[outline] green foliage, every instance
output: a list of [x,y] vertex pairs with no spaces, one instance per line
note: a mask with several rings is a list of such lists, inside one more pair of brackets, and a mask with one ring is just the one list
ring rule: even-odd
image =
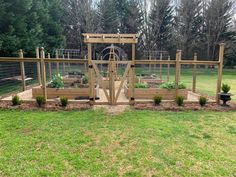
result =
[[52,88],[64,88],[64,86],[63,77],[58,73],[59,74],[55,74],[52,79],[51,84]]
[[224,93],[228,93],[230,91],[231,87],[227,84],[222,84],[222,90]]
[[206,105],[207,103],[207,98],[206,97],[202,97],[202,95],[199,99],[199,103],[202,107]]
[[184,101],[184,97],[182,96],[177,96],[175,99],[176,104],[179,106],[183,106]]
[[83,84],[88,84],[89,80],[89,78],[87,74],[83,76]]
[[61,106],[66,107],[68,104],[68,98],[64,97],[60,97]]
[[[167,82],[162,84],[161,83],[160,88],[165,89],[175,89],[175,82]],[[181,89],[186,89],[186,85],[184,83],[180,82],[178,88]]]
[[144,83],[136,83],[135,86],[135,88],[148,88],[148,84]]
[[52,0],[48,1],[40,0],[14,0],[8,1],[4,0],[0,0],[0,37],[0,56],[12,56],[16,55],[16,51],[22,48],[25,52],[25,56],[35,56],[35,48],[41,46],[45,47],[48,51],[52,52],[54,48],[62,47],[64,43],[63,30],[63,25],[61,22],[63,11],[61,11],[62,3],[58,0]]
[[41,96],[37,96],[36,98],[36,102],[38,105],[40,107],[46,103],[46,101],[45,97]]
[[20,96],[16,95],[12,98],[12,105],[15,106],[20,105],[22,102],[19,97]]
[[156,105],[160,105],[160,104],[162,101],[162,97],[160,96],[155,96],[153,100],[154,100],[154,104]]

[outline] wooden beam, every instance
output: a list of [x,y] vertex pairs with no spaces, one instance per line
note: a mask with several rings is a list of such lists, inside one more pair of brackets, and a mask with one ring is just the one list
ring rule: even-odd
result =
[[138,35],[136,34],[90,34],[86,33],[82,35],[84,36],[84,42],[87,43],[118,43],[120,44],[124,43],[134,44],[138,43]]
[[95,88],[94,79],[93,71],[92,62],[92,44],[88,43],[87,45],[88,49],[88,56],[89,72],[89,81],[90,97],[90,103],[92,106],[95,102],[94,93],[94,86]]
[[[197,66],[195,63],[193,66],[193,79],[192,83],[193,81],[192,86],[192,92],[194,92],[195,94],[196,90],[196,72]],[[197,61],[197,53],[194,53],[194,61]]]
[[[49,67],[49,77],[51,81],[52,79],[52,69],[51,62],[48,63]],[[48,58],[50,61],[51,56],[50,58],[50,53],[48,53]]]
[[[168,62],[167,67],[167,81],[171,80],[170,79],[170,64]],[[168,61],[170,61],[170,56],[168,56]]]
[[[160,78],[162,81],[162,64],[160,64]],[[163,55],[162,57],[162,52],[160,55],[160,61],[162,61]]]
[[[39,85],[42,85],[41,75],[40,62],[37,62],[37,71],[38,81]],[[39,59],[40,59],[40,55],[39,48],[38,46],[36,49],[36,58]]]
[[[57,68],[57,73],[61,72],[60,71],[60,67],[59,62],[56,62]],[[58,49],[57,51],[56,49],[56,59],[59,59]]]
[[219,59],[218,72],[217,87],[216,100],[218,104],[220,103],[220,99],[218,93],[220,93],[221,92],[222,78],[223,69],[224,55],[225,44],[223,43],[221,43],[220,46],[219,55]]
[[41,54],[41,69],[42,79],[42,83],[43,95],[46,101],[47,101],[47,95],[46,80],[46,72],[44,58],[45,60],[45,55],[44,48],[42,47],[40,52]]
[[176,55],[176,65],[175,80],[175,84],[176,96],[178,96],[178,92],[180,77],[180,70],[181,64],[180,66],[181,57],[181,53],[182,51],[181,50],[177,50]]
[[[25,74],[25,69],[24,62],[20,62],[21,73],[22,87],[22,91],[25,91],[26,89]],[[23,52],[21,48],[19,51],[19,55],[20,59],[21,59],[25,58],[23,56]]]
[[131,91],[130,96],[131,94],[130,103],[131,105],[135,103],[135,56],[136,58],[135,54],[135,50],[136,50],[135,44],[132,44],[132,60],[131,67],[130,72],[131,70],[131,76],[130,74],[131,78],[131,83],[129,83],[129,86]]

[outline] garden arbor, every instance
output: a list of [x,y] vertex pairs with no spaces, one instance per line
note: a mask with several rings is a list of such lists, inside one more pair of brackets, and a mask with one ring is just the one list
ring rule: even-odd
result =
[[[129,82],[131,87],[130,92],[131,97],[130,98],[130,104],[134,103],[134,87],[135,73],[134,69],[135,63],[135,49],[136,45],[138,42],[138,35],[136,34],[90,34],[86,33],[82,35],[85,37],[84,41],[87,45],[88,49],[88,56],[89,74],[90,100],[90,104],[94,104],[96,99],[95,96],[95,74],[100,82],[103,90],[107,99],[108,103],[112,105],[116,104],[124,83],[126,78],[129,73]],[[114,52],[112,57],[111,55],[109,61],[99,61],[93,60],[92,55],[92,45],[95,44],[131,44],[132,46],[132,57],[131,61],[115,61]],[[119,64],[126,64],[127,66],[121,80],[121,82],[118,87],[118,90],[115,89],[115,76],[116,70],[115,72],[116,67],[115,66]],[[98,69],[97,64],[107,64],[109,69],[108,73],[109,77],[109,93],[108,93],[104,83],[103,77]],[[109,54],[112,55],[112,53]]]

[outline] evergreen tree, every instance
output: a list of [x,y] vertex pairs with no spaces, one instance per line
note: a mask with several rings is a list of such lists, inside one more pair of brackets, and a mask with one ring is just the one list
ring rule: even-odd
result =
[[119,22],[118,16],[116,12],[116,5],[114,0],[100,0],[100,1],[98,5],[98,11],[99,25],[99,32],[104,33],[116,33],[118,32],[118,28]]
[[222,41],[224,41],[224,35],[227,31],[231,22],[232,12],[231,14],[232,6],[232,1],[230,0],[211,0],[206,4],[207,8],[205,9],[204,16],[205,29],[204,33],[205,37],[205,42],[206,40],[204,47],[208,49],[206,55],[208,59],[212,59],[216,58],[217,51],[218,47],[218,44]]
[[202,10],[202,5],[201,0],[190,0],[192,1],[186,0],[181,0],[180,6],[178,9],[178,15],[176,19],[177,24],[176,25],[178,34],[179,34],[177,39],[178,43],[177,44],[178,48],[182,49],[183,51],[183,56],[184,58],[188,58],[192,57],[195,50],[197,50],[198,46],[201,46],[202,33],[203,21],[202,13],[201,8]]
[[167,50],[169,49],[171,45],[173,21],[173,9],[171,5],[170,4],[170,0],[155,0],[153,2],[151,10],[149,19],[150,37],[150,41],[146,42],[150,44],[148,50]]
[[[55,48],[63,45],[63,38],[62,31],[63,27],[60,20],[60,17],[55,15],[55,9],[60,6],[60,1],[58,0],[45,1],[45,0],[15,0],[9,1],[5,0],[1,0],[0,24],[0,55],[3,56],[17,55],[16,50],[22,49],[26,52],[25,55],[30,56],[34,55],[35,48],[39,46],[44,46],[47,50],[51,51]],[[57,13],[62,13],[59,9]]]

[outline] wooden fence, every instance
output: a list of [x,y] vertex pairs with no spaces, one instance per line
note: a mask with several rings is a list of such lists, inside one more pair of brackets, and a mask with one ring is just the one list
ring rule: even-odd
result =
[[[176,95],[178,95],[178,88],[180,80],[181,65],[193,65],[193,82],[192,91],[195,92],[196,90],[196,79],[197,75],[196,73],[197,69],[197,65],[212,65],[217,66],[218,70],[217,84],[216,91],[216,100],[219,104],[219,98],[218,94],[221,90],[222,79],[222,75],[224,56],[224,48],[225,44],[221,42],[219,53],[219,59],[212,61],[204,61],[197,58],[197,54],[194,54],[194,58],[190,60],[182,60],[182,51],[177,49],[176,56],[176,60],[167,59],[169,60],[148,60],[150,59],[142,60],[135,60],[135,50],[131,50],[133,51],[132,65],[132,69],[135,70],[135,65],[141,65],[145,64],[150,65],[168,65],[168,78],[169,76],[169,71],[170,65],[175,65],[175,85]],[[80,64],[84,64],[89,67],[92,64],[88,62],[91,62],[92,56],[87,57],[91,60],[80,59],[70,59],[50,58],[50,53],[46,59],[45,55],[44,48],[39,49],[38,47],[36,50],[36,58],[24,58],[22,50],[19,50],[19,58],[13,57],[0,57],[0,62],[19,62],[21,71],[22,88],[23,92],[26,88],[24,63],[27,62],[33,63],[37,63],[38,84],[42,86],[43,90],[43,95],[47,100],[47,87],[45,63],[49,63],[49,67],[51,63],[57,63],[58,66],[59,63]],[[90,92],[91,98],[95,89],[91,84],[94,82],[90,82],[89,89],[90,87]],[[134,95],[134,82],[131,82],[131,95]],[[91,48],[88,43],[88,53],[92,53]],[[131,77],[135,79],[135,72],[131,72]],[[93,76],[92,70],[89,69],[90,76]],[[50,76],[52,73],[49,68]],[[134,100],[130,100],[134,103],[136,101]],[[89,79],[94,79],[94,77]]]

